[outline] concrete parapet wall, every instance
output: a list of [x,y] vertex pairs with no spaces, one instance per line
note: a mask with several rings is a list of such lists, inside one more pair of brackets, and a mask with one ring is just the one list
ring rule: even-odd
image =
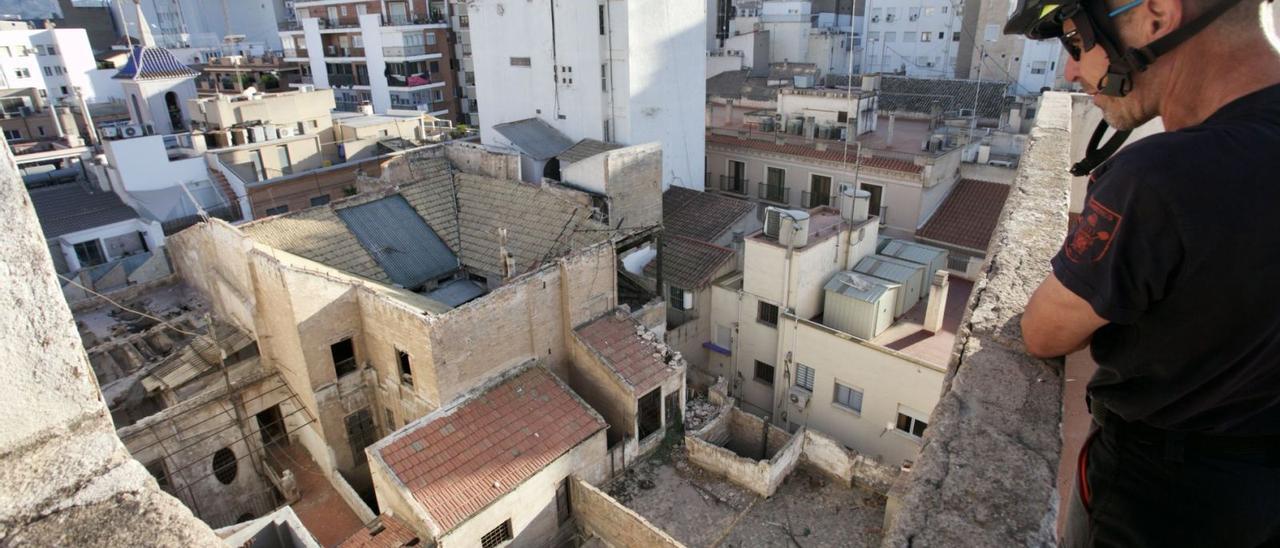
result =
[[681,548],[685,546],[650,523],[645,518],[614,500],[605,493],[576,477],[570,479],[570,496],[573,503],[573,513],[581,528],[612,546],[658,548]]
[[1060,360],[1038,360],[1024,352],[1019,322],[1027,300],[1050,270],[1049,260],[1063,242],[1067,226],[1071,137],[1071,100],[1065,93],[1045,93],[1036,124],[982,270],[970,298],[940,401],[932,415],[918,462],[904,482],[900,499],[890,499],[884,546],[1042,546],[1055,544],[1055,524],[1058,511],[1057,470],[1061,447],[1060,431],[1062,382]]

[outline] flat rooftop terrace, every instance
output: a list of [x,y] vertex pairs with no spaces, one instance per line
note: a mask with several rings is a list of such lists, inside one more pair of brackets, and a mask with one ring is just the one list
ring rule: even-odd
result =
[[931,334],[923,328],[928,303],[928,299],[924,298],[879,335],[873,338],[870,342],[944,368],[949,364],[959,326],[964,315],[966,305],[973,288],[973,282],[953,277],[949,279],[949,287],[941,331]]
[[673,449],[668,460],[653,458],[636,465],[604,488],[611,496],[680,542],[691,547],[863,547],[880,546],[886,498],[868,490],[844,487],[822,472],[802,464],[791,473],[772,497],[761,497],[691,463],[685,458],[683,447]]

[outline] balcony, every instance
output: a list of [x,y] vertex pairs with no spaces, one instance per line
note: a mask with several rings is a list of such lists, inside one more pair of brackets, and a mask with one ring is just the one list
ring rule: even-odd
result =
[[[383,48],[383,53],[384,57],[409,57],[425,55],[429,53],[439,53],[435,51],[428,51],[428,46],[424,45],[410,45],[408,46],[388,46]],[[430,49],[435,50],[434,45]]]
[[836,203],[834,195],[824,194],[815,194],[809,191],[802,191],[802,207],[809,209],[822,206],[830,206]]
[[309,55],[307,48],[285,48],[283,51],[283,57],[288,58],[307,58]]
[[741,195],[747,195],[748,182],[744,178],[725,175],[720,175],[720,191],[729,192]]
[[758,197],[762,200],[782,204],[788,204],[790,200],[790,189],[785,185],[762,182],[758,184]]
[[[890,494],[883,546],[999,546],[1056,545],[1056,524],[1064,504],[1059,464],[1075,455],[1063,450],[1063,436],[1072,439],[1082,425],[1064,421],[1063,403],[1072,406],[1080,402],[1064,399],[1063,359],[1041,360],[1027,354],[1022,343],[1019,319],[1035,287],[1050,272],[1049,261],[1066,237],[1071,178],[1067,172],[1074,135],[1082,144],[1093,128],[1072,128],[1072,97],[1064,93],[1047,92],[1043,99],[1022,165],[975,287],[962,321],[945,388],[929,422],[921,452],[910,472],[902,474]],[[1077,376],[1074,386],[1083,386],[1085,379]]]
[[298,31],[302,30],[301,21],[297,20],[288,20],[279,22],[278,26],[278,30],[283,32],[294,31]]
[[390,26],[427,25],[442,25],[448,23],[447,19],[439,12],[433,12],[429,15],[416,15],[412,17],[405,15],[399,15],[387,14],[383,16],[383,26]]

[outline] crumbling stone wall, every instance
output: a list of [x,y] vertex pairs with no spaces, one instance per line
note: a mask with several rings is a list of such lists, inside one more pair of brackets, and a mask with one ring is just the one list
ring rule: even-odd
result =
[[223,546],[217,537],[176,499],[162,492],[141,464],[132,459],[116,435],[69,310],[61,294],[51,258],[32,205],[7,149],[0,151],[0,230],[5,236],[0,243],[0,339],[5,342],[6,356],[0,363],[0,385],[5,389],[0,401],[0,453],[6,466],[0,468],[0,545],[75,546],[130,546],[140,542],[166,546]]
[[1037,360],[1024,352],[1019,319],[1032,292],[1049,271],[1049,260],[1065,238],[1070,183],[1067,171],[1071,141],[1071,102],[1067,93],[1046,92],[1030,142],[997,229],[980,278],[975,282],[941,398],[929,422],[920,456],[902,488],[900,500],[890,500],[892,512],[884,539],[884,546],[1001,546],[1054,544],[1058,509],[1057,473],[1061,447],[1061,360]]
[[598,537],[610,546],[628,546],[660,548],[684,548],[682,544],[649,522],[642,516],[614,500],[605,493],[577,477],[570,479],[570,497],[573,502],[573,513],[580,527],[589,534]]
[[764,458],[752,458],[758,455],[766,432],[764,420],[732,407],[726,407],[724,412],[703,429],[699,429],[699,434],[719,434],[722,428],[728,431],[727,447],[720,447],[703,438],[687,435],[685,439],[687,454],[690,461],[707,470],[724,476],[731,481],[765,497],[772,496],[783,481],[799,463],[805,440],[803,427],[796,435],[789,435],[784,431],[772,425],[768,426],[766,454]]
[[898,471],[894,468],[886,466],[846,448],[837,441],[811,429],[806,429],[803,434],[805,439],[802,461],[836,478],[844,485],[862,487],[883,495],[887,495],[898,475]]

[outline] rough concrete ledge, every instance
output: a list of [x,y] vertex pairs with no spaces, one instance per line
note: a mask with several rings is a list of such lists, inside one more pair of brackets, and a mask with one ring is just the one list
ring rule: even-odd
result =
[[1041,280],[1050,272],[1048,262],[1065,238],[1068,208],[1071,101],[1068,94],[1046,93],[1023,160],[966,311],[941,398],[931,418],[919,461],[905,483],[899,509],[895,511],[883,541],[883,546],[1055,546],[1055,525],[1058,509],[1056,477],[1061,445],[1061,364],[1029,357],[1023,347],[1019,323],[1025,304]]

